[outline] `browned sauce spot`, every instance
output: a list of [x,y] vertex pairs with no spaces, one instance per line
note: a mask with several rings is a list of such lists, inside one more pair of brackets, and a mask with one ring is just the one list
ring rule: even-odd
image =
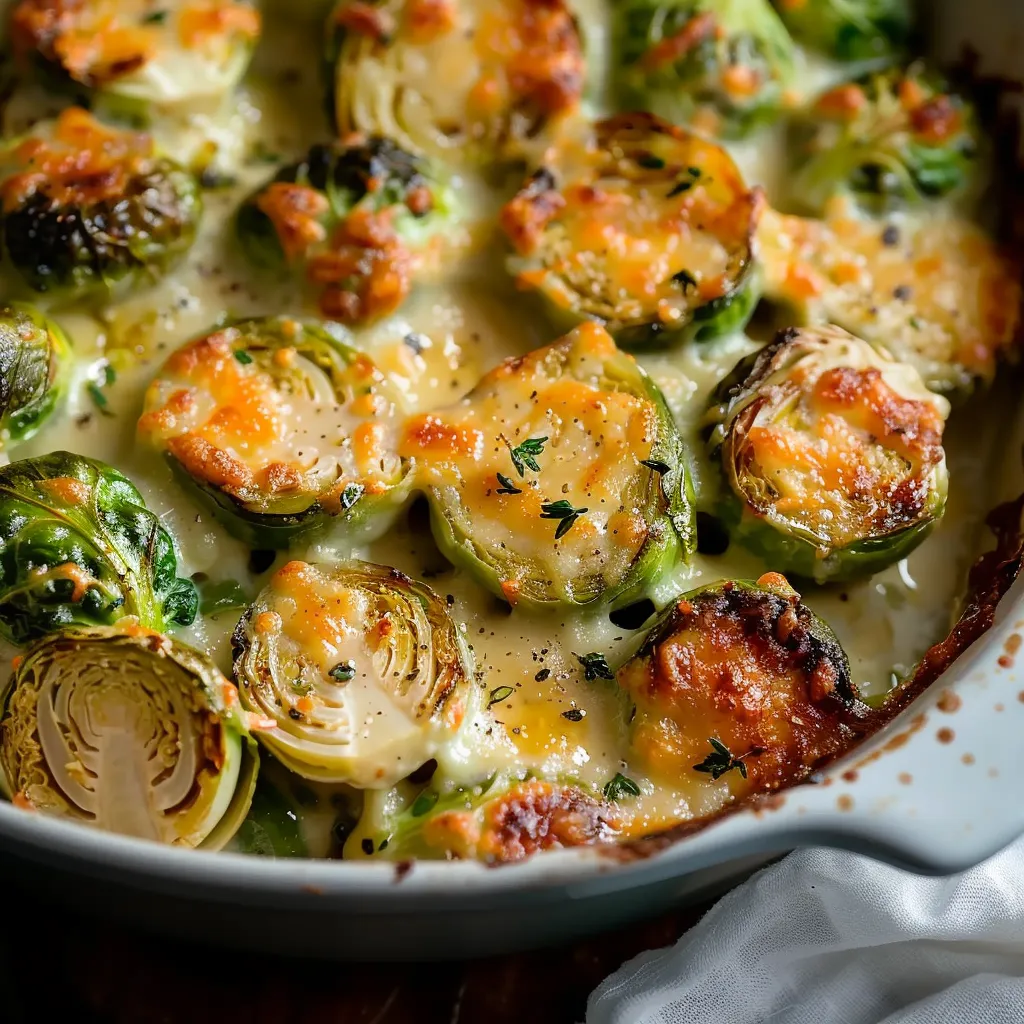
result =
[[936,737],[942,744],[948,744],[952,742],[955,737],[954,731],[946,727],[944,727],[937,730]]
[[853,798],[847,794],[841,794],[837,800],[837,806],[840,811],[847,812],[853,809],[854,803]]
[[1020,649],[1022,645],[1022,639],[1019,634],[1014,633],[1007,638],[1004,645],[1004,649],[1007,654],[1011,656],[1015,655]]
[[957,694],[950,690],[944,690],[940,695],[936,705],[941,712],[952,714],[959,710],[962,704],[961,698]]
[[856,782],[859,777],[859,772],[855,769],[850,769],[843,772],[842,777],[844,780],[851,783]]
[[998,712],[1002,712],[1005,710],[1005,706],[1001,703],[996,703],[994,706],[994,711],[998,713]]
[[998,768],[993,767],[989,768],[987,773],[990,778],[997,778],[999,774]]
[[904,785],[910,785],[913,781],[913,777],[910,773],[906,772],[900,772],[897,778],[899,782]]
[[961,760],[963,764],[969,766],[975,764],[975,759],[974,755],[968,752],[962,755]]
[[1000,656],[997,660],[999,666],[1004,669],[1009,669],[1013,667],[1014,663],[1014,659],[1004,654]]

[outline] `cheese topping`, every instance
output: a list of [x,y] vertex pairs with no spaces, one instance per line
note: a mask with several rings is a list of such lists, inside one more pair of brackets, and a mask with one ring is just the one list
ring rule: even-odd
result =
[[355,130],[384,134],[414,152],[454,156],[463,150],[477,150],[482,154],[514,148],[543,129],[548,121],[575,110],[583,87],[583,57],[575,20],[563,0],[390,0],[379,3],[341,0],[334,18],[344,34],[337,66],[335,105],[340,134]]

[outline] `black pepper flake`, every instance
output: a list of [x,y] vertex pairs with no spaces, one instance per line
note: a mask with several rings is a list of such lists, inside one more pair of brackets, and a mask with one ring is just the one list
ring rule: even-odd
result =
[[889,224],[885,227],[881,237],[883,244],[890,247],[898,245],[900,238],[900,233],[898,228],[894,225]]
[[906,285],[899,285],[894,289],[893,294],[894,298],[901,301],[906,301],[910,299],[912,295],[912,289]]
[[294,708],[290,708],[288,712],[290,718],[294,720],[301,720],[303,716],[298,710]]
[[548,679],[551,673],[549,668],[542,668],[535,676],[535,681],[542,682]]
[[583,709],[573,708],[561,713],[561,717],[572,722],[579,722],[585,717],[586,713]]
[[429,339],[423,334],[416,332],[411,332],[403,337],[403,342],[414,354],[418,355],[422,353],[429,343]]
[[369,856],[375,852],[373,839],[365,838],[361,842],[361,848],[363,853]]

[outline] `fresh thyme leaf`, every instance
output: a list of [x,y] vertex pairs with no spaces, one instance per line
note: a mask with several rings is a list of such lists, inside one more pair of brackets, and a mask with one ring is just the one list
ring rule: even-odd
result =
[[688,270],[684,269],[673,275],[672,280],[677,282],[684,287],[696,287],[698,283],[695,278]]
[[496,489],[496,494],[506,494],[510,495],[521,494],[522,490],[516,487],[508,477],[500,472],[496,474],[500,487]]
[[346,511],[352,508],[359,500],[363,495],[365,489],[363,485],[356,483],[350,483],[343,489],[340,500],[341,507]]
[[599,652],[593,652],[582,655],[574,655],[583,668],[585,681],[593,681],[599,678],[613,680],[615,676],[608,663],[604,654]]
[[639,796],[641,791],[636,782],[620,773],[616,774],[604,787],[602,792],[607,800],[614,801],[621,799],[624,795]]
[[671,468],[667,463],[654,459],[641,460],[641,464],[649,468],[653,471],[663,475],[669,472]]
[[567,720],[575,723],[582,721],[586,714],[584,710],[576,708],[572,708],[561,713],[561,716]]
[[412,805],[410,814],[414,817],[420,817],[428,813],[438,803],[439,795],[436,791],[428,790],[424,790],[416,799]]
[[528,468],[535,472],[540,472],[540,467],[536,460],[536,456],[543,454],[544,445],[548,440],[548,436],[536,438],[530,438],[524,441],[520,445],[510,448],[511,460],[520,477],[525,476],[525,469]]
[[493,705],[504,701],[514,693],[513,687],[507,685],[498,687],[491,691],[488,701],[487,707],[489,708]]
[[351,660],[346,662],[342,662],[330,669],[328,674],[333,679],[339,682],[349,682],[355,675],[357,669]]
[[292,691],[302,696],[306,696],[312,693],[314,688],[312,684],[300,678],[298,678],[290,684]]
[[253,362],[253,358],[249,353],[242,349],[234,350],[234,357],[241,365],[248,365]]
[[641,168],[659,170],[665,168],[665,162],[662,158],[650,153],[644,153],[637,157],[637,163]]
[[98,410],[102,415],[109,416],[113,416],[113,414],[108,408],[108,399],[98,384],[91,380],[86,386],[86,390]]
[[145,25],[156,24],[161,24],[166,21],[169,12],[166,10],[155,10],[144,14],[140,22]]
[[555,533],[555,540],[561,539],[572,527],[581,515],[590,511],[587,507],[576,508],[568,501],[563,499],[553,502],[548,502],[541,505],[541,518],[559,520],[559,524]]
[[694,181],[685,178],[678,181],[667,194],[667,198],[672,198],[687,191],[693,187]]
[[742,758],[735,758],[727,746],[715,737],[710,737],[709,742],[713,750],[702,762],[693,766],[694,770],[705,773],[710,774],[713,780],[717,780],[726,773],[734,769],[738,769],[741,776],[745,779],[747,778],[747,768]]

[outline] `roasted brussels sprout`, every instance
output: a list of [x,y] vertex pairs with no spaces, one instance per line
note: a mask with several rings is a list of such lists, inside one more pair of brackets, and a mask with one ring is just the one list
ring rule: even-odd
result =
[[37,126],[31,135],[9,147],[0,161],[0,205],[5,258],[31,289],[71,303],[88,295],[137,288],[162,276],[191,247],[203,207],[196,179],[172,161],[157,154],[150,136],[105,128],[80,108],[69,108],[54,121]]
[[978,128],[972,106],[951,90],[948,81],[919,62],[906,67],[874,72],[857,80],[835,86],[817,99],[797,129],[796,149],[802,164],[795,177],[792,193],[805,208],[820,214],[831,195],[845,189],[862,203],[876,210],[923,198],[937,198],[963,188],[973,170],[979,150]]
[[56,452],[0,467],[0,636],[18,645],[66,625],[108,625],[125,616],[133,616],[145,626],[162,630],[170,624],[190,624],[198,609],[198,595],[192,581],[176,577],[177,564],[173,542],[133,484],[117,470],[101,462],[66,452]]
[[777,116],[793,71],[793,43],[768,0],[621,0],[613,5],[615,38],[619,43],[618,86],[626,107],[650,110],[670,120],[689,124],[713,136],[737,138]]
[[233,0],[127,0],[19,0],[10,10],[10,38],[15,57],[24,67],[34,67],[78,94],[86,93],[92,104],[114,114],[145,122],[153,109],[178,109],[225,96],[242,77],[260,31],[260,14],[250,3]]
[[368,528],[386,527],[386,512],[396,513],[407,493],[408,464],[394,450],[398,413],[397,393],[372,362],[317,323],[281,317],[241,321],[191,341],[171,355],[149,387],[139,427],[140,437],[165,453],[174,469],[196,486],[213,511],[234,534],[257,548],[285,548],[297,535],[333,519]]
[[767,347],[742,362],[711,399],[712,449],[723,470],[725,486],[719,511],[737,541],[764,556],[768,565],[822,583],[873,574],[909,554],[925,537],[944,511],[948,479],[941,439],[949,403],[926,388],[917,372],[838,328],[784,329]]
[[386,139],[373,137],[312,147],[304,160],[286,167],[242,204],[236,222],[238,236],[248,257],[258,265],[275,269],[291,264],[316,290],[322,315],[351,325],[371,321],[394,311],[407,296],[425,248],[448,225],[453,199],[439,181],[428,173],[422,162]]
[[662,615],[637,654],[617,674],[618,681],[636,703],[636,714],[631,725],[631,749],[653,780],[700,787],[690,803],[695,816],[722,809],[722,792],[731,800],[780,788],[804,779],[819,763],[844,751],[855,737],[857,721],[869,714],[852,683],[847,658],[832,631],[806,607],[781,574],[768,573],[756,582],[723,581],[684,594]]
[[748,190],[729,155],[720,147],[648,114],[627,114],[600,121],[587,141],[567,140],[553,162],[536,172],[502,213],[501,224],[517,252],[509,264],[521,287],[538,289],[565,319],[603,321],[621,345],[667,345],[687,337],[703,339],[743,328],[752,313],[758,294],[753,255],[754,235],[763,199],[759,189]]
[[362,819],[345,844],[345,858],[382,854],[393,859],[477,859],[491,864],[519,861],[539,851],[612,841],[621,827],[617,808],[576,783],[495,775],[478,785],[446,787],[434,783],[403,801],[396,792],[369,795]]
[[22,806],[84,822],[104,830],[175,845],[219,849],[229,840],[247,814],[258,770],[258,754],[235,690],[207,657],[179,642],[140,626],[133,620],[124,620],[115,627],[66,628],[41,639],[20,658],[3,695],[0,722],[0,780],[7,796]]
[[473,706],[476,692],[468,650],[442,599],[427,587],[392,569],[361,562],[330,566],[291,561],[280,569],[241,620],[234,636],[234,671],[244,706],[274,721],[277,728],[258,734],[269,751],[289,769],[307,778],[371,788],[389,787],[431,758],[440,756]]
[[841,60],[853,61],[890,57],[904,48],[912,29],[911,0],[773,0],[784,22],[798,42],[820,50]]
[[443,553],[511,604],[537,610],[556,603],[579,605],[633,600],[691,551],[694,540],[692,491],[682,444],[660,392],[632,358],[617,349],[609,334],[595,324],[585,324],[550,346],[498,365],[457,405],[415,417],[407,424],[402,451],[419,462],[422,483],[429,488],[434,537]]
[[576,23],[567,0],[340,0],[329,22],[328,62],[333,68],[333,110],[341,137],[355,130],[391,138],[407,151],[473,162],[521,158],[527,145],[577,108],[583,88],[584,60]]
[[71,355],[70,343],[62,329],[33,306],[24,303],[9,302],[0,304],[0,444],[26,440],[33,435],[53,412],[62,398],[66,387]]
[[1000,358],[1011,352],[1020,322],[1022,268],[1016,256],[1002,250],[975,224],[947,214],[931,216],[919,223],[884,223],[858,217],[843,200],[831,204],[825,221],[767,213],[759,233],[766,295],[786,307],[790,322],[813,323],[831,322],[890,352],[895,358],[916,367],[928,387],[956,398],[967,393],[976,382],[991,382]]

